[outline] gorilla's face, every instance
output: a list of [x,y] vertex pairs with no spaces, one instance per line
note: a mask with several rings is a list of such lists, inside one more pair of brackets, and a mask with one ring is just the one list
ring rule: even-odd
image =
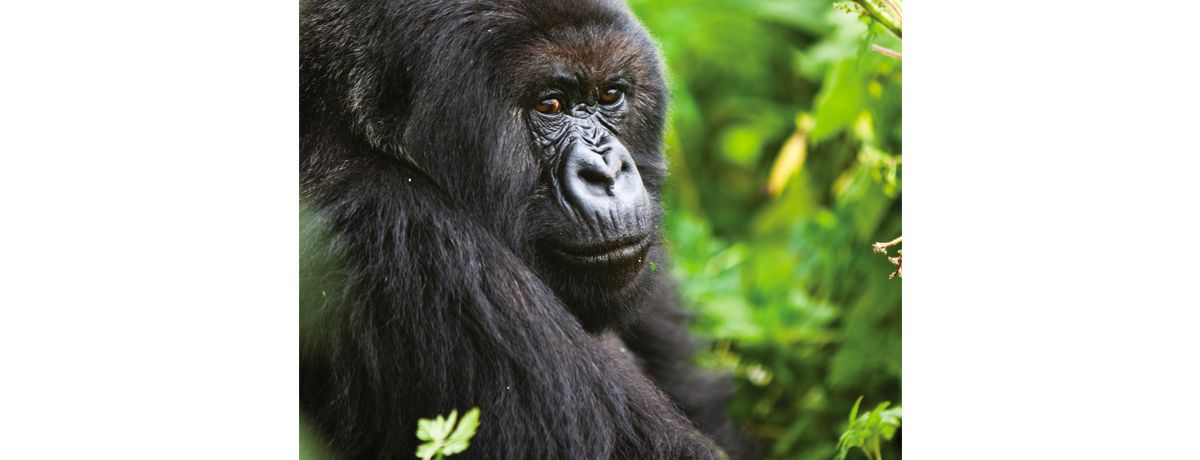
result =
[[649,263],[658,254],[660,205],[655,194],[662,177],[661,129],[664,92],[656,58],[640,38],[619,30],[587,27],[564,30],[530,46],[523,60],[525,83],[520,105],[541,170],[541,193],[531,209],[529,228],[539,270],[590,330],[628,317],[623,308],[646,288]]
[[629,109],[626,99],[629,84],[616,75],[597,78],[599,85],[564,72],[553,77],[554,84],[540,90],[528,114],[529,124],[541,154],[547,157],[549,169],[547,175],[560,217],[575,228],[575,232],[549,236],[542,243],[555,260],[574,270],[593,271],[616,289],[628,284],[644,264],[651,233],[649,199],[635,161],[620,138],[621,124]]

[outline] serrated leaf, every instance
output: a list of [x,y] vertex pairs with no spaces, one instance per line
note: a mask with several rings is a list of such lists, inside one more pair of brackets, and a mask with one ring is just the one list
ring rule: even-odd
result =
[[419,419],[418,422],[417,437],[422,440],[427,441],[434,439],[430,432],[430,428],[432,421],[427,419]]
[[457,410],[452,410],[449,416],[438,416],[433,419],[418,419],[417,438],[428,441],[417,446],[416,456],[423,459],[431,459],[435,456],[447,456],[463,452],[468,448],[469,442],[476,432],[479,422],[479,410],[476,406],[464,414],[461,420],[459,420]]
[[446,455],[450,455],[459,453],[466,450],[469,445],[469,442],[475,434],[479,423],[479,409],[476,407],[466,412],[456,428],[446,441],[446,445],[441,451]]
[[457,410],[452,410],[443,425],[443,434],[440,438],[445,439],[450,433],[457,421]]

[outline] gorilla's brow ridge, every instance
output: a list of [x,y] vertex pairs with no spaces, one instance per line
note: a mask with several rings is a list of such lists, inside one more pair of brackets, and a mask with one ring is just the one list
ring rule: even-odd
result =
[[524,80],[521,84],[532,91],[540,91],[547,87],[557,87],[564,90],[570,89],[585,90],[605,84],[617,84],[628,90],[636,84],[638,74],[644,72],[636,39],[618,31],[607,30],[599,32],[574,30],[575,33],[561,33],[534,41],[524,48],[516,74]]

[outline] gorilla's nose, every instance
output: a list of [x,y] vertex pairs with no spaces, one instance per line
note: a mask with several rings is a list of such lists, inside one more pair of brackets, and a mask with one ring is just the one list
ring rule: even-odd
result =
[[646,192],[636,166],[630,154],[621,143],[611,138],[597,147],[581,141],[570,151],[566,160],[566,168],[565,187],[573,202],[586,217],[598,213],[605,216],[621,217],[626,214],[634,212],[646,201]]

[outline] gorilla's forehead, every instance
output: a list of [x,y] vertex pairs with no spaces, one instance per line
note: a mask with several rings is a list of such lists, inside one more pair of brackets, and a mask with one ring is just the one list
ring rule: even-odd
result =
[[542,86],[566,80],[591,87],[616,80],[623,80],[631,84],[646,74],[653,62],[642,54],[645,49],[638,37],[625,30],[599,25],[558,29],[530,42],[526,46],[514,51],[518,54],[512,74],[520,87]]

